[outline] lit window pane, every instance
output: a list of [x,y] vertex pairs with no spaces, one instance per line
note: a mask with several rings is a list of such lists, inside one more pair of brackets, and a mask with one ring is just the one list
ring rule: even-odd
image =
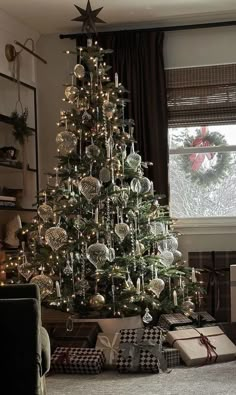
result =
[[[216,163],[212,163],[211,169],[210,164],[205,164],[205,168],[201,166],[201,170],[197,169],[189,172],[189,168],[186,169],[186,157],[190,162],[190,155],[170,155],[169,169],[170,185],[170,198],[171,216],[178,218],[203,217],[230,216],[236,216],[236,152],[227,153],[227,162],[221,177],[217,177],[217,173],[212,175],[214,180],[213,182],[210,178],[209,182],[199,182],[197,176],[204,177],[204,170],[208,174],[209,170],[213,169]],[[219,160],[218,164],[225,164],[219,161],[220,157],[216,158],[221,153],[213,153],[215,161]],[[203,159],[207,162],[207,157]],[[209,161],[213,159],[209,158]],[[236,143],[236,135],[235,140]]]

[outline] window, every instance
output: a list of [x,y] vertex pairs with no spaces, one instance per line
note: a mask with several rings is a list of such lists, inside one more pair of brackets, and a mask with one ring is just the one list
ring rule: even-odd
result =
[[171,215],[176,218],[223,217],[229,217],[236,216],[236,65],[223,65],[187,69],[167,70],[166,75],[167,81],[169,124],[169,167],[170,201]]

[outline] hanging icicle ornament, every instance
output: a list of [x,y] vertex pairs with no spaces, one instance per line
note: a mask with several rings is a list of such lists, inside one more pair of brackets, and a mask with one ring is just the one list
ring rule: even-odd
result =
[[71,264],[69,259],[67,259],[66,264],[66,265],[63,270],[63,273],[67,276],[71,276],[73,273],[73,268]]
[[161,293],[164,289],[165,287],[165,283],[162,279],[158,278],[155,278],[151,280],[149,284],[149,289],[159,298]]
[[56,136],[56,143],[58,144],[57,148],[61,155],[67,155],[74,151],[77,145],[77,138],[73,133],[66,130],[61,132]]
[[79,93],[79,91],[77,87],[72,85],[73,86],[67,86],[65,90],[65,95],[68,100],[73,101],[78,97]]
[[58,226],[54,227],[52,227],[46,230],[45,235],[45,240],[47,244],[51,247],[54,252],[55,252],[59,249],[66,243],[67,243],[68,238],[67,233],[64,229]]
[[145,313],[142,319],[145,324],[149,324],[153,319],[153,318],[149,312],[150,311],[147,307],[145,310]]
[[80,191],[85,197],[89,202],[95,197],[99,195],[101,187],[101,185],[98,179],[94,177],[90,176],[86,177],[84,177],[80,182],[79,187]]
[[74,75],[77,77],[75,78],[82,79],[85,77],[85,69],[83,65],[79,63],[75,65],[74,70]]
[[115,255],[116,257],[115,253],[115,249],[112,247],[109,248],[108,258],[109,262],[113,262],[115,259]]
[[49,296],[49,295],[53,293],[53,282],[50,277],[47,276],[43,274],[41,274],[34,277],[30,280],[30,283],[35,284],[39,287],[40,293],[41,298],[42,300]]
[[115,232],[120,239],[122,242],[128,234],[129,234],[130,230],[129,226],[125,223],[120,223],[115,225]]
[[92,244],[88,247],[86,255],[88,260],[95,266],[95,268],[100,270],[104,265],[107,259],[108,261],[109,259],[109,250],[106,245],[98,242],[93,244]]
[[38,213],[38,214],[43,221],[43,222],[47,222],[53,219],[53,212],[52,207],[45,203],[43,203],[43,204],[39,206],[37,211]]

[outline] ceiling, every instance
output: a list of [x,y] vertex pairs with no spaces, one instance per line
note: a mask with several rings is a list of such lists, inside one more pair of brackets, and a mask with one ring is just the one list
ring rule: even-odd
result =
[[[97,25],[97,30],[105,30],[120,26],[125,28],[141,26],[145,27],[156,26],[171,25],[181,23],[191,23],[230,20],[236,19],[236,0],[133,0],[90,0],[92,9],[104,7],[98,16],[106,22],[106,25]],[[55,33],[64,33],[73,31],[77,32],[81,30],[81,23],[70,21],[74,18],[80,15],[74,6],[76,4],[85,9],[87,0],[0,0],[0,9],[42,34]]]

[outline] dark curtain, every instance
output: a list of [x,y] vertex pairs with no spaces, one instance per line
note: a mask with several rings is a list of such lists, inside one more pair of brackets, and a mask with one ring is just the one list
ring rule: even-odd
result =
[[[112,49],[114,52],[106,62],[112,66],[113,80],[115,71],[119,76],[119,80],[129,91],[129,98],[132,102],[127,105],[127,117],[135,120],[135,137],[138,143],[137,147],[141,154],[144,161],[148,161],[154,164],[144,174],[153,180],[156,193],[165,195],[165,198],[160,203],[168,203],[168,137],[167,133],[168,129],[167,106],[165,80],[163,56],[163,48],[164,32],[140,30],[142,31],[124,31],[99,33],[97,38],[98,44],[105,49]],[[85,44],[85,37],[77,38],[77,45]]]

